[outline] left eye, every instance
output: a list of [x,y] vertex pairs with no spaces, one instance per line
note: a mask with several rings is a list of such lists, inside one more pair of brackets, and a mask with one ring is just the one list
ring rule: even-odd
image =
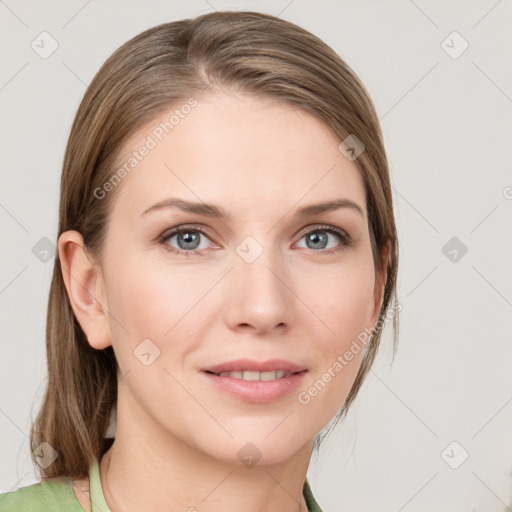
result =
[[333,235],[338,238],[338,240],[342,242],[342,245],[345,245],[346,236],[345,238],[341,232],[339,232],[331,228],[315,228],[302,235],[301,240],[304,238],[306,239],[306,248],[313,249],[328,249],[327,252],[331,252],[329,249],[333,249],[337,247],[337,244],[332,245],[329,247],[327,247],[328,241],[328,235]]

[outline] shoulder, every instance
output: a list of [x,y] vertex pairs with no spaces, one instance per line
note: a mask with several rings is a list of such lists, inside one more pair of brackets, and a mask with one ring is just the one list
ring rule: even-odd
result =
[[52,478],[38,483],[23,487],[11,492],[0,494],[0,511],[5,512],[82,512],[85,511],[78,502],[73,489],[73,485],[71,479],[67,478]]

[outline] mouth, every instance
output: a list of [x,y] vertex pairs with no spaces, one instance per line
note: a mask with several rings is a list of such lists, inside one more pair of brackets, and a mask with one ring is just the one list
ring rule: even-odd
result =
[[281,359],[275,359],[262,362],[245,359],[241,359],[202,369],[201,372],[213,386],[213,388],[230,395],[238,400],[260,404],[272,402],[280,399],[284,399],[300,386],[309,370],[303,366]]
[[[213,388],[224,394],[226,393],[237,400],[257,404],[262,404],[274,402],[281,399],[289,399],[292,394],[303,382],[308,370],[304,370],[299,372],[286,374],[281,377],[277,378],[277,371],[259,373],[261,372],[227,372],[229,375],[218,374],[210,371],[202,372]],[[232,376],[233,374],[237,375],[242,374],[242,379],[238,376]],[[248,377],[247,381],[244,377]]]
[[272,359],[264,361],[260,361],[249,359],[237,359],[201,369],[206,372],[221,376],[229,376],[221,374],[231,374],[232,377],[247,380],[272,380],[276,378],[281,378],[307,370],[305,366],[300,365],[284,359]]
[[218,373],[206,370],[205,373],[215,375],[221,377],[227,377],[247,381],[268,381],[286,378],[290,376],[305,372],[308,370],[304,370],[296,372],[291,372],[280,369],[278,370],[262,372],[254,371],[234,371],[218,372]]

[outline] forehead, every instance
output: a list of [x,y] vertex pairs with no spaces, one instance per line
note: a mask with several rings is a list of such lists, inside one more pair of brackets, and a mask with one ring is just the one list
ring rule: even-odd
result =
[[218,93],[197,99],[193,108],[181,108],[188,103],[186,99],[178,102],[132,135],[122,148],[117,168],[123,166],[128,171],[120,184],[114,210],[121,210],[123,215],[133,217],[139,215],[152,204],[171,196],[196,201],[228,205],[225,209],[236,215],[253,210],[278,212],[299,202],[310,203],[322,200],[346,197],[358,202],[364,210],[364,186],[357,165],[345,157],[338,148],[341,141],[324,122],[314,116],[287,103],[272,99],[228,93]]

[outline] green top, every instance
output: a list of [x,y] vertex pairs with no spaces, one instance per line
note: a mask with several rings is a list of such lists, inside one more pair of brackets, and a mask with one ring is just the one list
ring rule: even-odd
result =
[[[9,492],[0,495],[0,511],[5,512],[84,512],[84,508],[80,505],[73,491],[72,479],[67,477],[59,477],[50,479]],[[92,507],[91,512],[111,512],[105,500],[101,485],[98,462],[96,459],[91,466],[89,474],[91,503]],[[322,512],[311,491],[307,477],[303,489],[303,493],[309,512]]]

